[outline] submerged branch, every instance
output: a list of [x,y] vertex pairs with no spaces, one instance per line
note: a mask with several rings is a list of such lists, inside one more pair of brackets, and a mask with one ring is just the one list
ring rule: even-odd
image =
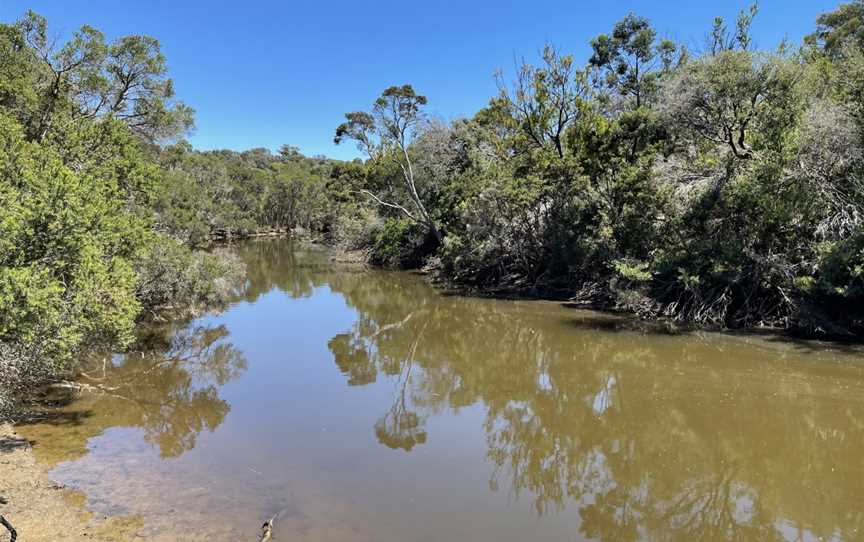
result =
[[261,535],[258,542],[265,542],[271,540],[274,526],[276,520],[280,517],[289,509],[284,508],[272,516],[266,521],[262,524],[261,531]]
[[15,542],[17,539],[17,532],[8,520],[4,516],[0,515],[0,523],[9,531],[10,535],[10,542]]

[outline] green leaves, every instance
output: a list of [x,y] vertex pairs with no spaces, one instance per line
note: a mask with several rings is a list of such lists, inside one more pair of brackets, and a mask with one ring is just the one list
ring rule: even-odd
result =
[[381,96],[375,102],[374,109],[381,117],[393,117],[397,116],[407,119],[418,119],[422,114],[421,107],[427,104],[428,101],[426,97],[416,93],[411,85],[406,84],[401,86],[393,86],[389,87],[383,91]]
[[130,263],[146,235],[146,222],[124,209],[128,196],[108,173],[111,167],[68,169],[53,148],[25,141],[21,127],[7,116],[0,115],[0,196],[4,204],[0,210],[0,238],[4,239],[0,260],[0,341],[22,345],[29,350],[35,350],[60,364],[69,363],[84,345],[124,345],[131,339],[131,330],[139,307],[134,295],[135,276]]
[[864,0],[852,0],[851,2],[840,4],[834,11],[822,14],[817,19],[817,28],[815,32],[806,38],[807,42],[820,48],[829,56],[836,58],[844,55],[844,49],[856,47],[860,48],[864,47]]
[[371,113],[363,112],[346,113],[347,122],[340,124],[337,128],[333,143],[340,144],[347,138],[357,141],[359,149],[371,157],[376,158],[392,146],[397,145],[404,147],[409,143],[418,124],[423,118],[422,106],[427,104],[427,98],[416,93],[410,84],[401,86],[391,86],[384,90],[374,103]]
[[336,130],[334,139],[334,143],[338,145],[347,139],[352,139],[356,141],[358,145],[358,149],[371,156],[378,153],[377,145],[374,139],[376,127],[375,120],[370,113],[362,112],[351,112],[345,114],[346,122],[339,125]]
[[[686,135],[693,136],[727,147],[737,159],[750,159],[754,151],[754,134],[762,130],[769,130],[776,120],[783,121],[772,114],[778,107],[789,109],[795,107],[795,82],[799,73],[782,59],[758,57],[748,51],[724,51],[715,55],[704,57],[681,68],[666,84],[661,108],[671,124],[683,130]],[[768,140],[777,140],[776,130]],[[787,117],[785,126],[795,119]],[[783,129],[782,124],[773,127]]]
[[677,48],[669,39],[657,43],[655,31],[647,19],[631,13],[614,25],[611,35],[602,34],[593,39],[591,43],[593,54],[588,63],[603,70],[605,74],[605,85],[622,96],[633,98],[636,109],[648,103],[657,89],[658,80],[662,72],[669,69],[673,64],[673,57]]
[[[563,159],[568,150],[564,142],[571,127],[589,112],[592,94],[589,72],[577,70],[574,66],[572,56],[562,55],[551,45],[546,45],[543,50],[541,67],[523,63],[520,67],[511,89],[498,75],[499,97],[493,104],[499,113],[509,117],[505,123],[518,129],[516,144],[552,151]],[[519,140],[520,135],[524,142]]]
[[[174,99],[173,82],[166,76],[167,68],[157,40],[146,36],[124,36],[108,44],[100,31],[86,25],[77,30],[67,42],[58,45],[48,37],[48,27],[44,18],[31,11],[13,25],[0,24],[0,46],[4,59],[0,64],[0,103],[17,102],[10,110],[25,128],[28,139],[42,141],[54,133],[58,137],[64,137],[65,127],[74,122],[77,129],[92,119],[120,119],[138,136],[150,142],[172,139],[184,134],[193,126],[194,110]],[[3,90],[7,85],[25,92],[26,99],[13,98],[11,92]]]
[[376,167],[398,166],[401,174],[401,182],[394,183],[386,182],[389,189],[387,194],[381,194],[377,186],[364,186],[360,192],[382,207],[400,214],[413,222],[422,223],[431,237],[440,245],[442,237],[435,219],[427,208],[428,201],[418,184],[410,151],[420,126],[425,117],[422,107],[427,104],[427,98],[416,93],[411,85],[388,87],[374,103],[371,113],[357,112],[346,114],[347,122],[337,127],[335,140],[337,144],[347,137],[356,140],[359,148],[367,154]]
[[715,17],[710,37],[710,50],[712,55],[716,55],[726,51],[750,51],[752,42],[751,31],[751,26],[754,19],[758,12],[758,4],[753,2],[748,9],[742,9],[739,13],[736,20],[736,27],[734,31],[729,31],[722,17]]

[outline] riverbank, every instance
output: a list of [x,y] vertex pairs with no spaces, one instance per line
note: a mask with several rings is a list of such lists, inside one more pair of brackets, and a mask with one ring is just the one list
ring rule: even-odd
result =
[[[0,495],[7,504],[0,504],[0,513],[17,530],[18,542],[58,542],[88,540],[99,542],[112,542],[129,540],[135,538],[135,533],[142,528],[143,524],[140,518],[98,516],[84,509],[85,497],[83,493],[69,489],[50,480],[47,470],[35,460],[31,443],[19,435],[9,423],[0,424]],[[8,531],[0,530],[0,542],[10,540]]]
[[[624,327],[649,333],[674,334],[697,331],[741,334],[761,336],[768,335],[781,336],[791,340],[826,341],[847,344],[861,344],[864,340],[860,322],[844,323],[811,307],[802,307],[797,317],[788,316],[783,319],[762,318],[746,323],[731,324],[715,319],[697,319],[669,316],[668,307],[650,297],[644,289],[618,281],[585,283],[579,287],[569,287],[539,283],[529,284],[515,277],[497,284],[481,286],[452,275],[442,266],[439,258],[431,255],[423,265],[415,267],[390,266],[373,263],[370,248],[348,250],[330,242],[312,237],[301,231],[281,237],[289,237],[301,243],[322,247],[331,253],[330,260],[337,263],[363,264],[376,269],[402,271],[425,276],[430,284],[443,294],[489,299],[557,302],[569,308],[605,313],[627,322]],[[267,241],[281,238],[269,235],[261,240]]]
[[[599,284],[589,284],[577,289],[526,284],[517,280],[509,283],[483,287],[452,277],[442,267],[439,258],[431,257],[421,267],[404,267],[380,265],[371,261],[370,249],[347,249],[321,238],[310,235],[306,230],[298,229],[293,231],[247,238],[245,242],[277,242],[288,239],[298,244],[311,246],[327,252],[329,261],[338,264],[362,265],[372,269],[404,272],[421,276],[441,294],[473,298],[518,301],[533,301],[558,303],[569,309],[590,311],[604,314],[610,317],[596,321],[598,328],[637,331],[654,334],[670,335],[701,331],[749,336],[768,336],[783,337],[790,340],[819,341],[846,344],[860,344],[864,337],[836,330],[832,334],[830,326],[816,331],[812,328],[771,325],[767,322],[747,327],[726,327],[716,322],[694,322],[661,315],[658,310],[640,312],[639,307],[622,305],[614,290]],[[225,242],[224,246],[230,246],[233,242]],[[239,244],[245,240],[235,239]]]

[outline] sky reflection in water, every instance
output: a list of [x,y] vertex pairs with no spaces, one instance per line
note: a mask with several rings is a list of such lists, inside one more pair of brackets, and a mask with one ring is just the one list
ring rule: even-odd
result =
[[579,311],[553,303],[485,300],[441,295],[412,274],[367,270],[333,263],[323,250],[293,247],[287,241],[259,241],[237,247],[248,265],[249,281],[241,298],[223,314],[151,330],[141,341],[141,350],[87,367],[90,379],[114,391],[84,397],[45,412],[44,422],[19,428],[34,441],[37,458],[53,466],[52,478],[85,492],[91,510],[143,517],[143,534],[154,540],[252,540],[262,520],[281,510],[275,540],[513,540],[850,540],[864,538],[864,359],[859,352],[805,343],[705,334],[662,336],[629,330],[610,317]]

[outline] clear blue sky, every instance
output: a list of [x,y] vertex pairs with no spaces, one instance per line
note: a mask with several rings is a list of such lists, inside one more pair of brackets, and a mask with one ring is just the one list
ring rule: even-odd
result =
[[[511,71],[516,55],[534,59],[547,40],[582,61],[589,57],[589,40],[631,11],[649,18],[661,35],[699,48],[716,14],[731,21],[748,0],[556,0],[430,0],[423,2],[380,0],[250,0],[229,2],[214,0],[53,0],[0,0],[0,21],[13,21],[29,8],[47,17],[52,31],[67,36],[85,22],[113,37],[132,33],[152,35],[161,41],[179,97],[197,110],[197,130],[189,140],[200,149],[268,147],[275,150],[284,142],[300,147],[302,152],[348,159],[357,155],[353,145],[334,146],[331,137],[344,112],[367,108],[383,88],[395,84],[410,83],[429,98],[429,112],[447,119],[474,114],[495,94],[494,73],[499,67]],[[812,29],[817,14],[834,8],[840,2],[827,0],[762,0],[754,31],[759,47],[772,48],[785,36],[796,43]]]

